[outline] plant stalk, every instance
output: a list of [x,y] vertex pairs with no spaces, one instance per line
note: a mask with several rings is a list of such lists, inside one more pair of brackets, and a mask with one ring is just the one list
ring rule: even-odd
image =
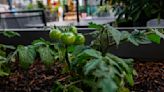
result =
[[70,68],[71,67],[68,55],[68,47],[69,46],[65,45],[66,50],[65,53],[65,59],[67,64],[70,70]]
[[76,84],[80,82],[82,82],[82,80],[78,80],[78,81],[73,82],[65,86],[65,88],[67,88],[72,85]]

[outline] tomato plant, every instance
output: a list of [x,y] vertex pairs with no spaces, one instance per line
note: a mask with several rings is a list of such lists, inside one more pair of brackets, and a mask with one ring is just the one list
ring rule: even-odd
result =
[[[15,49],[15,47],[10,45],[8,45],[0,44],[0,77],[7,76],[10,74],[10,67],[9,66],[11,62],[9,61],[13,61],[13,62],[16,60],[14,59],[17,52],[18,51],[14,51]],[[20,37],[19,36],[21,35],[16,32],[8,31],[3,31],[5,32],[0,32],[2,34],[6,37],[11,38],[15,37],[16,36]],[[15,52],[8,52],[7,54],[7,50],[10,50]]]
[[[133,59],[124,59],[110,53],[107,49],[114,45],[119,46],[120,43],[126,42],[130,42],[138,47],[141,44],[147,44],[153,42],[160,43],[161,38],[164,38],[163,34],[163,30],[152,29],[147,31],[141,30],[136,30],[132,32],[120,31],[108,25],[103,25],[91,24],[92,27],[96,27],[96,31],[93,33],[89,33],[92,35],[94,34],[95,38],[92,43],[88,46],[84,45],[85,41],[84,35],[80,33],[71,32],[70,27],[60,28],[53,28],[49,33],[54,42],[50,42],[43,39],[36,40],[32,42],[32,44],[27,46],[19,45],[15,51],[11,56],[6,54],[5,49],[16,49],[6,45],[0,45],[0,62],[0,76],[6,76],[10,73],[3,68],[8,62],[12,60],[11,58],[16,55],[19,61],[19,65],[24,69],[28,69],[33,64],[35,59],[39,57],[42,63],[48,68],[56,61],[61,63],[62,74],[61,72],[62,78],[55,80],[54,86],[51,92],[122,92],[124,91],[129,92],[129,89],[125,85],[133,86],[134,82],[133,77],[136,73],[133,67]],[[58,33],[60,33],[60,37],[56,37]],[[63,77],[63,75],[68,75],[68,77]],[[57,32],[55,34],[55,37],[53,32]]]
[[65,32],[67,33],[62,33],[61,39],[64,44],[70,45],[74,43],[76,39],[76,37],[73,33],[69,32]]
[[[58,49],[59,55],[59,60],[61,61],[65,60],[66,61],[68,66],[70,67],[68,68],[71,68],[69,56],[69,47],[70,49],[73,45],[73,47],[77,45],[83,45],[85,42],[85,37],[81,34],[77,33],[77,28],[73,26],[69,27],[67,27],[61,28],[51,29],[50,33],[49,33],[50,35],[52,31],[58,29],[60,29],[61,34],[61,38],[57,40],[57,43],[55,44],[59,44],[55,47]],[[51,34],[50,37],[51,39]]]
[[55,39],[60,39],[62,34],[60,30],[56,29],[53,28],[50,32],[49,34],[50,38]]
[[80,34],[78,34],[76,35],[75,44],[80,45],[85,43],[85,39],[84,35]]
[[75,34],[79,33],[78,32],[76,27],[75,26],[71,26],[73,27],[70,27],[69,31],[70,29],[70,33],[71,32]]

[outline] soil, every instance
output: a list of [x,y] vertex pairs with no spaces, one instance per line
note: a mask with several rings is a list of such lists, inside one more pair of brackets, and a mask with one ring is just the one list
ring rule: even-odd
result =
[[66,75],[62,75],[61,72],[62,68],[61,70],[62,65],[58,63],[56,63],[49,69],[47,69],[38,59],[33,65],[32,64],[28,70],[21,69],[18,65],[18,63],[13,63],[15,64],[11,65],[12,69],[12,74],[8,77],[0,77],[0,92],[50,92],[50,91],[52,88],[55,81],[56,80],[61,78],[65,76]]
[[133,92],[164,92],[164,62],[160,61],[162,62],[156,61],[151,61],[147,62],[141,61],[137,61],[134,66],[138,74],[135,78],[135,84],[133,88],[132,87]]
[[[65,74],[61,74],[61,72],[63,65],[58,62],[56,62],[48,71],[46,68],[40,61],[41,60],[36,60],[36,61],[33,65],[32,64],[28,70],[24,70],[19,67],[17,62],[11,65],[12,68],[11,75],[7,77],[0,77],[0,92],[50,92],[51,88],[52,88],[55,81],[58,80],[62,80],[68,76],[70,75]],[[146,62],[136,61],[134,66],[138,74],[135,78],[135,84],[131,89],[132,91],[130,92],[164,92],[164,62],[154,62],[156,61],[150,62]]]

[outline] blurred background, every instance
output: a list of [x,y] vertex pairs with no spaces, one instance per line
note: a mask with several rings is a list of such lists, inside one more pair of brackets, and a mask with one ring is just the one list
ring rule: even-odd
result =
[[[154,0],[0,0],[0,16],[1,22],[0,27],[2,26],[8,28],[19,27],[17,28],[24,27],[34,26],[34,24],[39,24],[34,27],[40,26],[59,25],[67,25],[72,23],[79,26],[83,26],[81,25],[87,26],[88,22],[93,22],[101,24],[111,24],[111,21],[113,26],[124,27],[131,27],[135,26],[136,27],[157,26],[163,26],[164,24],[164,0],[158,0],[160,1]],[[16,22],[16,25],[12,25],[15,24]]]
[[[109,16],[110,14],[110,10],[102,11],[104,10],[102,9],[106,7],[101,7],[100,6],[108,4],[106,2],[111,0],[0,0],[0,12],[12,11],[14,12],[22,10],[29,10],[44,9],[46,13],[47,17],[47,21],[52,21],[57,20],[55,21],[59,20],[59,17],[62,16],[63,18],[63,20],[76,20],[77,18],[76,14],[77,10],[77,1],[78,3],[79,17],[82,19],[95,17],[100,16]],[[108,3],[109,4],[108,8],[110,8],[110,4]]]

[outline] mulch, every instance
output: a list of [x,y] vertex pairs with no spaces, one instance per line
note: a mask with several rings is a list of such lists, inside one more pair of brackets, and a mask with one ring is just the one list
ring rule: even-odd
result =
[[[36,60],[36,62],[32,65],[31,65],[29,69],[25,71],[19,67],[17,62],[11,65],[12,69],[11,72],[12,72],[10,76],[6,77],[0,77],[0,92],[50,92],[51,88],[52,88],[55,81],[58,80],[64,80],[63,78],[67,77],[69,75],[65,74],[61,74],[63,65],[58,62],[57,62],[49,69],[46,68],[40,61],[41,60]],[[140,61],[136,61],[134,66],[138,74],[139,75],[135,76],[135,85],[132,87],[130,87],[131,91],[132,92],[164,92],[164,62],[154,61],[144,62]]]
[[56,80],[61,78],[65,75],[62,75],[61,72],[62,68],[61,70],[62,65],[58,63],[56,63],[49,69],[47,69],[38,59],[33,65],[32,64],[28,70],[24,70],[19,67],[17,63],[16,63],[11,66],[12,68],[12,74],[8,77],[0,77],[0,92],[50,92],[50,91],[52,88],[55,81]]
[[138,74],[135,78],[135,84],[133,88],[131,89],[135,91],[132,92],[164,92],[164,62],[162,61],[158,62],[160,61],[148,61],[150,62],[146,61],[148,62],[140,61],[136,61],[134,66]]

